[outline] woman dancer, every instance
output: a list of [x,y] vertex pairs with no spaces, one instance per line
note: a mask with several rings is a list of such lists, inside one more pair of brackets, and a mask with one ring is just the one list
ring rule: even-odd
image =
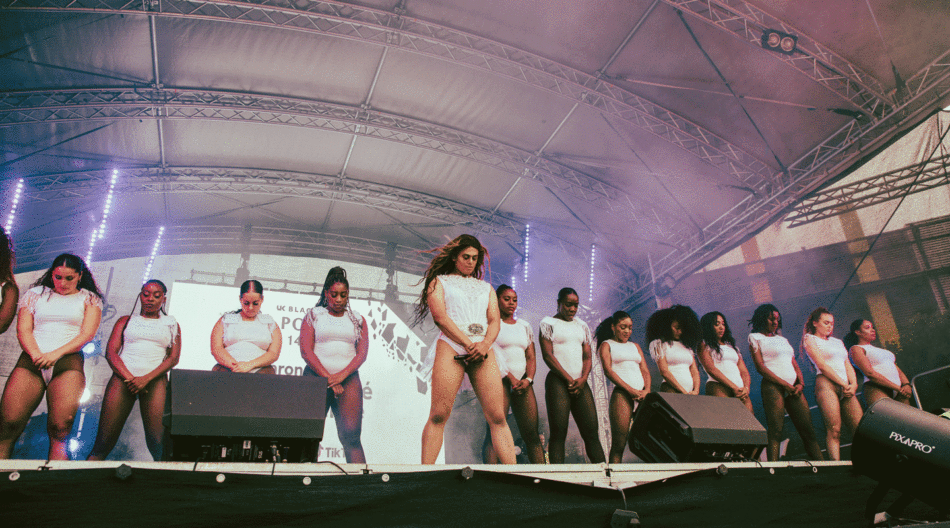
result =
[[272,364],[279,358],[282,342],[282,335],[279,327],[271,316],[260,313],[263,300],[263,288],[260,282],[253,280],[247,280],[241,285],[239,299],[242,306],[238,311],[227,313],[220,318],[213,328],[211,336],[211,352],[218,364],[211,370],[250,373],[274,374],[275,370]]
[[863,389],[865,400],[867,406],[882,398],[891,398],[902,403],[910,404],[912,392],[909,380],[903,372],[896,364],[896,358],[893,352],[871,345],[877,337],[873,323],[869,320],[857,319],[851,325],[850,330],[843,340],[844,345],[849,349],[851,359],[854,365],[866,378]]
[[609,463],[620,463],[629,437],[632,415],[636,407],[648,394],[651,382],[650,375],[642,350],[636,343],[628,341],[632,333],[633,323],[631,317],[625,311],[617,311],[597,327],[596,333],[601,361],[605,374],[615,385],[610,398],[611,447],[609,455]]
[[69,460],[67,442],[85,385],[81,348],[93,339],[100,323],[103,301],[92,274],[80,257],[70,254],[62,254],[55,258],[51,266],[21,299],[17,327],[18,338],[23,351],[7,381],[0,405],[0,459],[9,459],[14,444],[45,392],[48,405],[47,429],[50,441],[49,460]]
[[651,356],[656,363],[663,380],[660,390],[663,392],[699,395],[700,378],[695,359],[695,350],[701,345],[701,335],[698,318],[693,309],[683,305],[675,305],[669,308],[658,310],[647,321],[646,335]]
[[703,341],[699,353],[699,360],[708,376],[705,393],[712,396],[737,398],[753,413],[753,408],[749,394],[750,384],[750,376],[741,354],[739,354],[730,328],[723,314],[719,312],[709,312],[700,319]]
[[[507,372],[502,378],[504,389],[504,408],[506,416],[510,404],[513,410],[522,438],[525,443],[528,458],[531,463],[540,464],[545,463],[544,451],[538,431],[539,426],[537,401],[533,388],[533,381],[536,371],[536,356],[531,325],[522,319],[515,319],[514,315],[518,305],[517,293],[510,286],[503,284],[496,289],[501,320],[499,333],[493,345],[494,351],[499,362],[505,365]],[[486,463],[497,463],[497,458],[490,446],[490,429],[486,439],[488,452],[485,457]]]
[[444,246],[432,251],[436,254],[424,275],[424,287],[416,309],[416,323],[421,322],[430,313],[441,333],[436,342],[431,384],[432,394],[430,413],[422,434],[422,464],[434,464],[442,447],[445,424],[450,415],[455,398],[464,376],[468,374],[490,428],[494,450],[502,464],[516,464],[513,440],[507,424],[504,408],[503,386],[492,346],[499,332],[499,313],[496,295],[489,284],[481,280],[484,265],[488,258],[487,250],[472,235],[460,235]]
[[162,420],[168,383],[167,372],[178,363],[181,349],[180,328],[174,317],[164,313],[167,288],[161,281],[153,279],[143,285],[138,298],[142,307],[137,315],[133,304],[133,314],[119,318],[114,327],[107,346],[106,358],[113,371],[103,398],[96,441],[87,460],[104,460],[113,449],[137,398],[145,431],[146,444],[154,460],[159,461],[162,456],[164,429]]
[[749,322],[752,332],[748,337],[751,356],[756,369],[763,377],[761,384],[761,391],[767,426],[767,456],[769,461],[778,461],[780,452],[780,444],[783,439],[784,416],[786,412],[799,433],[808,457],[813,460],[824,460],[814,432],[808,404],[803,393],[803,380],[801,371],[795,357],[795,352],[788,340],[780,335],[782,324],[781,316],[777,308],[771,304],[763,304],[756,308]]
[[841,340],[831,336],[834,328],[834,318],[825,308],[817,308],[810,315],[805,325],[802,344],[807,355],[816,369],[815,392],[817,402],[825,424],[827,452],[832,460],[840,460],[840,434],[842,421],[846,422],[851,431],[855,431],[863,413],[859,402],[856,397],[857,385],[855,372],[849,360],[848,352]]
[[366,463],[365,455],[361,442],[361,429],[363,413],[363,391],[358,369],[367,359],[369,341],[367,324],[364,317],[349,307],[349,284],[343,267],[334,267],[327,274],[319,301],[316,306],[308,311],[302,322],[299,343],[302,357],[307,364],[304,374],[327,378],[326,406],[333,411],[341,444],[347,463]]
[[13,274],[13,270],[15,263],[15,254],[10,240],[3,229],[0,229],[0,334],[6,332],[16,315],[19,296],[19,290]]
[[592,337],[588,324],[575,317],[579,304],[579,297],[573,288],[562,288],[558,294],[556,315],[543,318],[540,325],[540,344],[543,359],[550,369],[545,381],[546,399],[551,435],[549,446],[550,463],[564,463],[569,415],[573,416],[585,445],[586,454],[591,463],[599,463],[607,461],[599,438],[597,416],[592,392],[587,380],[592,368]]

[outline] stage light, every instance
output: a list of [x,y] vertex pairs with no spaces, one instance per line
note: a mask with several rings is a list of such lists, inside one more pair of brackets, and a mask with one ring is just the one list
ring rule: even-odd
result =
[[595,272],[596,250],[596,245],[592,243],[591,248],[590,258],[589,291],[589,295],[588,300],[589,304],[593,305],[594,293]]
[[165,229],[164,226],[160,226],[157,237],[153,245],[151,253],[148,260],[144,271],[142,283],[147,282],[151,277],[152,266],[160,246],[163,235]]
[[524,248],[523,271],[523,276],[525,284],[527,284],[529,273],[529,265],[530,243],[530,224],[526,224],[525,227]]
[[772,29],[765,29],[762,34],[761,41],[761,46],[765,49],[789,55],[794,54],[797,49],[797,36]]
[[79,401],[81,404],[89,401],[92,395],[91,390],[90,392],[88,388],[85,388],[81,396]]
[[119,173],[117,169],[114,169],[111,177],[109,189],[104,206],[101,220],[98,226],[94,229],[90,239],[89,247],[87,252],[86,259],[87,265],[91,263],[93,251],[96,241],[104,237],[106,223],[110,210],[115,187]]
[[14,191],[14,195],[11,201],[11,206],[4,229],[7,235],[11,235],[11,230],[16,211],[21,197],[24,185],[24,181],[21,177],[18,181]]
[[879,485],[868,500],[866,514],[872,518],[878,505],[890,489],[895,489],[905,494],[888,509],[888,514],[895,515],[914,498],[918,499],[946,513],[948,509],[947,498],[950,494],[950,421],[884,397],[870,406],[864,415],[854,434],[852,446],[852,463],[855,470],[878,481]]

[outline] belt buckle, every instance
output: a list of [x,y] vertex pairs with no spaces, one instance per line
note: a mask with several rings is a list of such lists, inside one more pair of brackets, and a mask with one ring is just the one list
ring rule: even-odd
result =
[[483,335],[485,330],[483,325],[478,323],[473,323],[468,325],[467,330],[469,335]]

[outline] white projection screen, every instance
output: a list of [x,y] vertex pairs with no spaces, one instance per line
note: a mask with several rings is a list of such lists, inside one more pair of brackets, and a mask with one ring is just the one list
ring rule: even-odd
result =
[[[364,390],[364,412],[361,438],[368,464],[418,464],[421,457],[421,432],[428,415],[430,399],[428,380],[424,376],[419,359],[426,346],[384,302],[350,299],[351,307],[364,316],[368,325],[370,340],[368,358],[359,371]],[[237,287],[175,282],[170,297],[169,313],[179,321],[183,337],[181,359],[176,369],[209,370],[216,364],[210,352],[210,334],[215,323],[223,313],[239,309]],[[318,299],[317,295],[275,291],[266,291],[261,312],[271,315],[279,325],[284,338],[279,360],[274,364],[278,376],[301,375],[305,366],[298,345],[300,323],[307,310],[315,305]],[[341,463],[345,461],[331,411],[327,417],[319,459]],[[437,462],[444,462],[444,449]]]

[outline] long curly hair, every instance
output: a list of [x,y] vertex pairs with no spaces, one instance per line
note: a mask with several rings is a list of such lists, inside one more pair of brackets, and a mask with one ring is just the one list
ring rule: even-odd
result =
[[15,264],[15,253],[11,239],[7,235],[4,229],[0,229],[0,282],[15,282],[13,271]]
[[632,319],[630,315],[625,311],[617,311],[609,317],[603,320],[596,328],[595,333],[595,337],[598,347],[606,340],[615,338],[612,327],[625,319]]
[[65,253],[56,257],[48,269],[32,286],[43,286],[51,291],[54,290],[53,271],[60,266],[64,266],[79,273],[80,277],[77,285],[77,289],[85,289],[103,300],[103,295],[98,287],[91,271],[86,265],[82,258],[73,254]]
[[463,234],[441,247],[426,251],[435,255],[423,276],[423,288],[415,310],[414,326],[420,323],[429,315],[428,294],[437,276],[449,274],[455,271],[455,262],[461,252],[470,247],[478,251],[475,269],[472,274],[473,278],[481,279],[484,272],[490,267],[490,258],[487,250],[476,237],[468,234]]
[[718,359],[722,360],[722,354],[720,346],[720,340],[716,334],[715,325],[718,317],[722,317],[725,325],[725,332],[722,338],[723,342],[729,344],[734,348],[737,347],[726,317],[720,312],[714,311],[703,315],[700,320],[700,324],[703,340],[707,346],[711,349]]
[[702,334],[698,316],[690,307],[683,305],[674,305],[674,306],[656,311],[648,319],[646,327],[646,339],[648,343],[658,339],[664,342],[673,342],[672,325],[674,321],[679,324],[681,331],[681,336],[679,340],[686,347],[696,352],[702,341]]
[[765,331],[768,318],[773,312],[779,314],[779,321],[776,334],[781,334],[782,324],[782,320],[781,313],[775,305],[767,303],[758,306],[755,310],[752,316],[748,321],[749,324],[753,333],[762,333]]

